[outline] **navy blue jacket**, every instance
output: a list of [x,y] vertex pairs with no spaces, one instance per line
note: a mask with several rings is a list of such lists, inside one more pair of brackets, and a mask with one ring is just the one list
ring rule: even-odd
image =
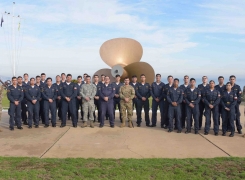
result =
[[7,92],[7,96],[10,102],[13,103],[15,102],[13,101],[17,101],[21,102],[22,101],[24,97],[24,93],[22,87],[17,85],[16,89],[13,85],[10,85],[8,88]]
[[52,85],[56,88],[57,92],[57,96],[61,96],[62,85],[61,81],[59,85],[56,83],[55,83]]
[[195,88],[192,92],[191,89],[190,87],[186,89],[184,93],[184,97],[185,101],[189,106],[190,103],[194,104],[194,105],[199,103],[201,98],[201,93],[199,89],[197,88]]
[[48,85],[47,85],[43,87],[42,93],[42,97],[43,99],[49,101],[47,100],[52,99],[54,101],[56,100],[57,96],[57,91],[58,91],[55,86],[52,85],[49,89]]
[[108,102],[114,101],[113,100],[115,93],[115,89],[113,85],[112,84],[108,84],[107,87],[104,83],[103,86],[102,84],[100,88],[99,86],[99,97],[100,101],[105,102],[104,97],[108,97]]
[[236,84],[234,84],[232,88],[232,90],[236,93],[237,97],[237,103],[240,104],[241,103],[242,93],[240,86]]
[[226,91],[224,91],[222,95],[221,104],[223,108],[230,108],[235,106],[237,102],[237,95],[235,91],[231,91],[228,95],[228,92]]
[[99,82],[97,85],[94,83],[92,83],[96,86],[97,90],[96,95],[94,96],[99,96],[99,91],[101,88],[101,84]]
[[218,105],[220,102],[220,93],[219,91],[215,89],[212,91],[210,89],[206,89],[203,95],[203,100],[206,105],[209,106],[210,104],[214,106]]
[[170,88],[169,84],[170,83],[166,84],[165,85],[163,91],[163,98],[167,100],[167,94],[169,90],[169,89],[173,87],[173,84]]
[[25,92],[25,96],[28,101],[36,100],[39,101],[41,97],[41,92],[39,87],[35,85],[33,86],[35,87],[33,87],[29,85],[28,87],[27,85]]
[[160,84],[158,86],[156,82],[153,82],[151,86],[151,95],[154,99],[157,98],[160,100],[162,100],[164,95],[163,92],[165,84],[162,82],[158,83]]
[[137,95],[138,99],[142,99],[142,97],[145,97],[147,100],[150,96],[150,85],[149,83],[145,83],[143,86],[141,83],[138,83],[136,87],[136,97]]
[[221,88],[218,84],[217,86],[216,84],[215,89],[219,91],[221,95],[224,91],[226,91],[226,85],[223,85]]
[[203,96],[203,92],[204,93],[206,89],[209,89],[209,84],[207,84],[204,88],[204,85],[203,84],[199,84],[198,87],[199,91],[200,89],[201,95],[202,96]]
[[171,104],[172,102],[176,102],[178,104],[182,103],[183,99],[183,90],[180,88],[178,87],[175,91],[174,87],[172,88],[170,88],[167,94],[167,101]]
[[83,84],[85,84],[83,80],[82,83],[80,85],[77,83],[76,82],[77,92],[77,96],[80,96],[80,90]]
[[65,100],[66,97],[70,97],[68,98],[73,99],[77,96],[78,93],[77,92],[77,87],[75,83],[72,82],[68,85],[66,82],[62,84],[62,90],[60,91],[61,95],[61,97]]

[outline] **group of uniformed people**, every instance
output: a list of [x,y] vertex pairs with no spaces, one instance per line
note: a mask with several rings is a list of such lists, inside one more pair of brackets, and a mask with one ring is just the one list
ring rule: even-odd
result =
[[[219,82],[216,86],[214,80],[208,81],[207,75],[202,77],[202,83],[196,87],[196,80],[188,76],[184,76],[184,84],[179,86],[179,79],[175,78],[171,75],[167,77],[168,84],[161,83],[161,75],[156,73],[156,81],[150,84],[146,82],[146,77],[143,73],[140,77],[140,82],[138,82],[137,76],[132,76],[131,82],[127,76],[122,84],[120,75],[115,76],[115,82],[110,82],[109,76],[101,75],[100,82],[98,74],[93,76],[93,83],[91,77],[85,73],[83,77],[78,75],[76,84],[72,82],[72,75],[63,73],[56,76],[56,82],[52,83],[52,78],[47,78],[45,73],[30,79],[26,72],[23,77],[24,81],[21,76],[12,78],[12,85],[8,86],[7,94],[10,104],[9,110],[10,120],[10,130],[14,130],[15,125],[18,129],[22,129],[22,122],[30,128],[32,128],[34,122],[35,129],[39,127],[39,123],[40,119],[46,128],[50,126],[50,119],[52,127],[56,127],[56,114],[61,122],[60,127],[65,127],[67,119],[71,118],[73,127],[77,127],[79,108],[81,112],[82,127],[87,127],[88,125],[93,128],[96,119],[95,110],[98,109],[98,117],[99,127],[103,128],[105,118],[109,119],[110,127],[114,128],[115,115],[115,111],[118,107],[120,114],[121,127],[125,127],[126,117],[128,120],[128,126],[133,128],[132,118],[134,106],[136,108],[137,122],[137,127],[140,127],[142,122],[142,108],[144,108],[144,119],[147,127],[155,127],[157,122],[157,110],[160,109],[161,127],[171,132],[176,129],[177,133],[181,133],[183,128],[187,128],[185,133],[190,133],[192,125],[196,135],[202,127],[203,114],[206,119],[205,121],[204,134],[209,134],[211,123],[211,115],[212,113],[214,135],[218,136],[219,126],[222,122],[222,135],[225,136],[227,132],[231,132],[229,136],[233,138],[235,130],[234,120],[236,123],[236,127],[239,134],[242,134],[242,127],[240,121],[240,113],[239,106],[241,102],[242,93],[239,85],[235,84],[236,78],[234,75],[230,76],[229,82],[224,84],[224,76],[217,77]],[[149,108],[149,98],[152,97],[152,115],[150,124]],[[48,117],[51,113],[51,118]]]

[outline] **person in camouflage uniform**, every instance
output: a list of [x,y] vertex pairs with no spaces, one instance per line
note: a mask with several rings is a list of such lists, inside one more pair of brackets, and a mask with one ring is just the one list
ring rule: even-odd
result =
[[[4,89],[3,85],[0,85],[0,120],[1,122],[2,112],[2,101]],[[0,131],[1,133],[1,128]]]
[[134,88],[128,83],[130,82],[128,77],[127,76],[124,80],[124,85],[120,87],[119,94],[120,98],[121,98],[120,102],[121,110],[122,123],[120,127],[122,127],[121,128],[125,126],[126,116],[126,111],[127,109],[128,126],[128,127],[132,128],[132,123],[133,107],[133,103],[132,101],[135,95],[135,91]]
[[86,83],[82,85],[82,86],[80,90],[80,96],[82,97],[82,101],[83,119],[84,123],[83,123],[82,127],[87,127],[88,115],[89,113],[90,127],[93,128],[94,128],[93,121],[94,121],[94,117],[93,114],[95,110],[94,100],[95,94],[96,96],[97,89],[95,85],[91,83],[91,78],[90,76],[86,76]]

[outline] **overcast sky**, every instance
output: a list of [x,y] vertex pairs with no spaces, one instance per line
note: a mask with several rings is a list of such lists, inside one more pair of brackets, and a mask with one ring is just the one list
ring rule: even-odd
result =
[[[19,45],[18,24],[16,20],[17,42],[17,47],[21,47],[18,51],[19,56],[17,74],[22,76],[26,71],[32,76],[45,72],[52,77],[62,72],[71,73],[75,76],[85,73],[92,74],[99,69],[108,67],[101,59],[99,53],[99,49],[103,42],[113,38],[124,37],[133,38],[142,44],[143,48],[143,56],[141,60],[147,62],[152,65],[156,73],[161,73],[164,78],[170,74],[182,79],[185,74],[198,78],[205,74],[213,78],[223,74],[226,78],[233,73],[240,78],[244,78],[245,56],[245,1],[241,0],[202,0],[198,1],[188,0],[141,0],[136,1],[130,0],[81,0],[77,1],[59,0],[42,0],[36,1],[23,0],[16,1],[15,10],[23,19],[20,28],[20,34],[23,33],[23,42],[22,46]],[[10,18],[4,15],[4,19],[3,28],[0,27],[0,76],[12,76],[10,61],[9,48],[5,44],[9,42],[8,35],[10,32]],[[0,0],[0,13],[12,11],[12,1],[6,0]]]

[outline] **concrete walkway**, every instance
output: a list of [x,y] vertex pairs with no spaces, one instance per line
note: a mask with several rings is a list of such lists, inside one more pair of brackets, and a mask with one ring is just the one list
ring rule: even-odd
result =
[[[7,112],[3,112],[3,119],[0,123],[0,128],[2,132],[0,132],[0,156],[5,156],[51,158],[81,157],[84,158],[202,158],[225,157],[234,156],[245,157],[245,138],[236,133],[235,137],[231,138],[227,135],[226,137],[221,136],[221,130],[218,137],[214,136],[212,130],[208,136],[203,135],[203,130],[197,136],[193,132],[190,134],[185,134],[184,131],[180,134],[175,132],[169,133],[164,129],[160,128],[160,125],[158,121],[157,128],[146,127],[144,123],[142,123],[142,127],[128,128],[129,127],[119,128],[118,113],[116,119],[116,127],[113,129],[109,127],[108,120],[102,130],[97,122],[95,128],[80,128],[81,122],[80,120],[78,128],[69,127],[72,122],[68,121],[68,126],[64,128],[56,127],[43,128],[41,125],[38,130],[34,128],[28,129],[25,125],[23,130],[16,129],[13,131],[8,130],[8,119]],[[242,113],[242,125],[244,125],[245,119]],[[135,120],[134,116],[134,124],[136,125]],[[61,124],[59,120],[58,125]]]

